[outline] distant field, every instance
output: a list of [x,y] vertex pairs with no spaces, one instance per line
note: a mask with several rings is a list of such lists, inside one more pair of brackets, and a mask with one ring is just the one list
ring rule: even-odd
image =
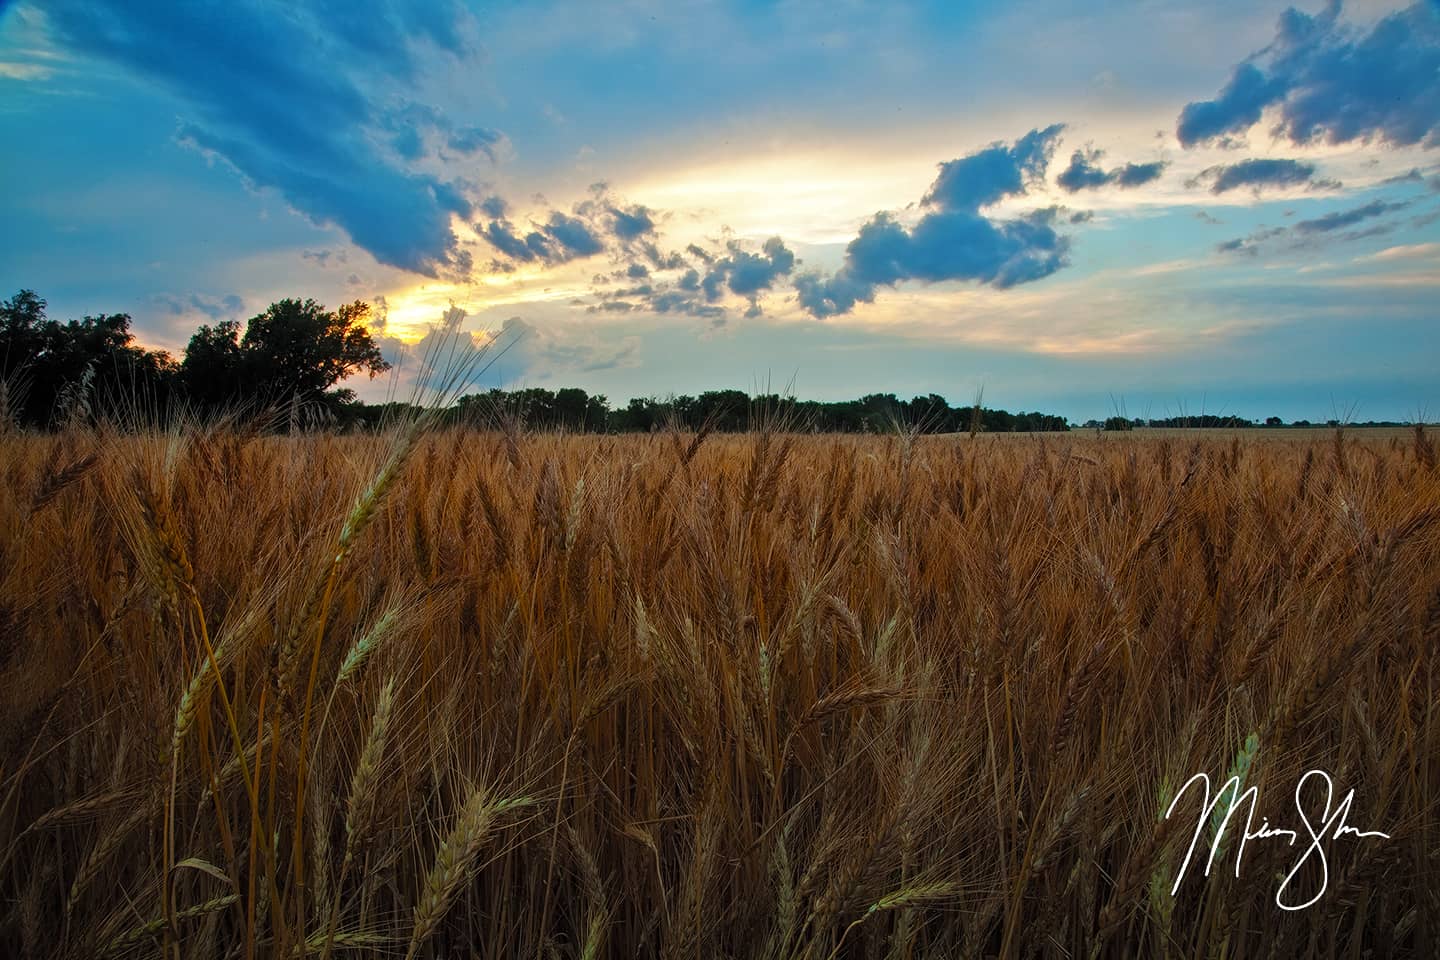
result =
[[[1310,427],[1190,428],[1140,428],[1129,432],[1135,436],[1180,438],[1193,437],[1223,438],[1239,437],[1245,440],[1279,440],[1321,443],[1333,436],[1336,428],[1323,426]],[[1413,436],[1413,427],[1345,427],[1343,432],[1354,439],[1368,441],[1387,441],[1393,439],[1408,442]]]
[[[1426,433],[1317,429],[1010,436],[560,435],[404,431],[383,437],[185,431],[157,438],[90,433],[0,435],[0,956],[743,957],[1440,956],[1440,469]],[[1347,825],[1390,836],[1328,840],[1282,895],[1314,905],[1283,911],[1275,900],[1300,848],[1253,839],[1236,877],[1233,823],[1207,878],[1201,868],[1215,836],[1196,789],[1164,813],[1194,773],[1258,788],[1256,823],[1299,829],[1293,791],[1311,768],[1354,795]],[[1194,835],[1198,861],[1179,874]]]
[[[981,436],[1012,437],[1096,438],[1097,434],[1102,439],[1169,439],[1173,441],[1192,440],[1226,440],[1236,437],[1248,442],[1278,440],[1310,444],[1323,443],[1333,437],[1336,428],[1323,426],[1268,428],[1264,427],[1220,428],[1139,428],[1129,431],[1100,431],[1078,427],[1067,432],[982,434]],[[1413,427],[1345,427],[1343,433],[1352,440],[1409,443],[1413,438]],[[1440,427],[1432,426],[1425,428],[1432,432],[1440,431]]]

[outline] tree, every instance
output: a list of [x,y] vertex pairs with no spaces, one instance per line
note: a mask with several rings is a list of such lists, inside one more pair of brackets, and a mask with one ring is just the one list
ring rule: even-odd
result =
[[202,325],[192,336],[186,349],[181,370],[181,382],[188,397],[202,407],[216,407],[241,394],[244,386],[244,354],[240,345],[240,323],[235,320],[224,320],[214,326]]
[[588,393],[580,388],[562,388],[554,394],[554,408],[557,425],[571,431],[579,431],[584,429],[588,399]]
[[1283,426],[1283,420],[1277,416],[1268,416],[1265,421],[1265,425],[1271,427]]
[[245,398],[267,403],[322,401],[329,405],[353,401],[353,390],[331,390],[348,376],[365,370],[371,377],[390,369],[367,327],[371,306],[359,300],[332,311],[313,300],[283,299],[248,321],[242,337],[238,321],[226,321],[199,329],[188,344],[180,376],[190,396],[203,405],[211,405]]
[[7,377],[21,366],[37,352],[39,347],[40,327],[44,323],[47,303],[32,290],[21,289],[13,298],[0,303],[0,369]]
[[62,323],[46,317],[47,302],[28,289],[0,304],[0,373],[5,387],[7,412],[24,424],[49,427],[72,415],[90,412],[96,399],[115,405],[163,404],[175,379],[176,365],[164,351],[148,351],[134,342],[128,314],[102,314]]
[[585,430],[593,432],[604,432],[608,426],[609,412],[608,398],[604,395],[595,395],[588,397],[586,402],[585,421]]

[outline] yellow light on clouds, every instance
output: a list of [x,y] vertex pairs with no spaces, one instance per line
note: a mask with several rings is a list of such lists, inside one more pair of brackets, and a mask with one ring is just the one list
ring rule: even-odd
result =
[[856,226],[878,210],[899,208],[918,199],[935,176],[934,162],[905,155],[898,157],[855,156],[806,152],[749,159],[740,158],[656,173],[626,190],[628,198],[656,209],[683,211],[665,227],[672,235],[713,236],[725,225],[740,237],[757,238],[780,235],[788,241],[813,244],[844,243],[853,238]]
[[[386,334],[408,342],[418,341],[454,306],[461,308],[472,318],[498,307],[572,300],[589,294],[585,281],[590,274],[582,269],[558,269],[528,266],[509,273],[478,275],[471,283],[452,283],[433,281],[385,293],[388,316]],[[499,321],[480,322],[477,328],[499,327]],[[476,323],[466,322],[466,329],[476,329]]]

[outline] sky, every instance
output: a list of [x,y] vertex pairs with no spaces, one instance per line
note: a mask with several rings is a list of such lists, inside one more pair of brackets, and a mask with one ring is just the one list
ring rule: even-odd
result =
[[397,373],[349,384],[370,400],[401,390],[427,332],[449,315],[478,341],[508,346],[478,387],[582,387],[612,400],[726,389],[785,389],[806,400],[938,393],[959,406],[983,387],[986,405],[1089,417],[1199,414],[1409,420],[1440,415],[1440,0],[1290,6],[1258,0],[1104,3],[1039,0],[863,3],[852,0],[534,0],[527,2],[293,0],[179,4],[132,0],[0,3],[0,297],[33,288],[58,318],[125,311],[142,343],[180,354],[197,325],[251,317],[282,296],[374,303],[376,335]]

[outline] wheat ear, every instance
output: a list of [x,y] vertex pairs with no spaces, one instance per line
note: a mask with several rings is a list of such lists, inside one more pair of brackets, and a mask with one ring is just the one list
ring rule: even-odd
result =
[[495,799],[484,786],[473,789],[462,809],[455,825],[442,843],[425,881],[420,900],[415,909],[412,935],[405,957],[409,960],[430,938],[447,912],[453,897],[467,878],[476,858],[499,817],[513,810],[533,804],[534,800],[528,797]]

